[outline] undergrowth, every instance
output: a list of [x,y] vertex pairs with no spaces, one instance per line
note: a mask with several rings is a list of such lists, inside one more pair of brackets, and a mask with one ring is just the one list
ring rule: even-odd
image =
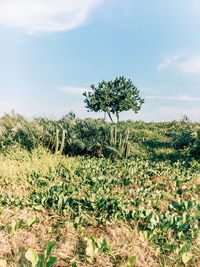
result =
[[4,115],[0,121],[0,266],[56,266],[94,266],[99,267],[103,266],[172,267],[188,266],[198,267],[200,260],[199,228],[200,224],[200,165],[199,161],[200,143],[199,124],[184,120],[165,123],[123,122],[116,124],[111,124],[101,120],[80,120],[74,116],[65,115],[61,120],[54,121],[43,118],[39,118],[29,121],[19,114]]

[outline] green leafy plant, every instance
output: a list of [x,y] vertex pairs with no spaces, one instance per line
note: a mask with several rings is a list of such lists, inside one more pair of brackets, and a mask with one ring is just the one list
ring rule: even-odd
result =
[[51,254],[52,250],[56,243],[54,242],[56,241],[52,241],[47,244],[44,254],[40,254],[38,255],[35,249],[31,248],[29,248],[25,255],[26,259],[31,262],[33,267],[37,266],[40,267],[48,267],[53,266],[54,262],[55,264],[57,260],[57,257],[52,257]]
[[129,257],[126,263],[120,266],[123,267],[134,267],[136,265],[137,257],[135,256],[131,256],[133,257]]
[[110,248],[105,238],[101,237],[97,239],[91,236],[92,237],[87,238],[87,237],[84,239],[86,243],[86,254],[88,258],[88,262],[93,263],[98,254],[103,253],[108,253],[110,250]]

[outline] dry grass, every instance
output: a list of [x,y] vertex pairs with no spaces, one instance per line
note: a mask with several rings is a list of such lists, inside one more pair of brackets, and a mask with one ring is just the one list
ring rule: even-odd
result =
[[[56,248],[53,253],[60,258],[65,258],[73,256],[73,252],[76,248],[77,238],[75,230],[73,226],[69,221],[63,222],[60,216],[55,213],[51,213],[44,210],[38,211],[34,211],[25,209],[23,210],[17,208],[13,210],[7,209],[4,210],[4,215],[1,215],[0,220],[0,226],[5,230],[0,232],[0,258],[7,258],[10,262],[10,266],[15,266],[11,264],[13,264],[21,259],[25,253],[26,250],[31,247],[36,249],[38,253],[43,253],[45,245],[51,240],[57,240]],[[27,219],[31,218],[36,218],[36,222],[31,226],[27,224]],[[17,230],[12,229],[12,222],[21,222],[19,228],[15,229]],[[58,265],[61,266],[67,266],[65,265]]]
[[[137,230],[131,230],[126,224],[113,224],[106,228],[100,231],[96,228],[87,228],[80,234],[73,226],[69,220],[65,220],[55,213],[50,213],[44,210],[36,211],[16,208],[12,210],[6,208],[3,214],[1,214],[0,223],[1,228],[4,227],[4,231],[0,231],[0,258],[5,258],[9,261],[9,266],[16,266],[15,262],[21,262],[21,266],[26,266],[24,256],[26,250],[31,247],[36,249],[38,253],[42,253],[44,250],[44,246],[52,239],[57,240],[56,247],[52,253],[60,259],[56,266],[71,266],[70,264],[73,260],[77,262],[80,267],[88,266],[87,258],[84,254],[85,250],[84,238],[92,235],[97,237],[102,236],[106,239],[110,246],[112,253],[109,255],[103,254],[99,254],[92,265],[98,267],[105,266],[109,267],[114,266],[114,262],[126,262],[127,258],[131,256],[137,256],[137,267],[154,267],[159,266],[155,259],[155,254],[149,246],[147,241],[141,236]],[[13,230],[11,228],[12,221],[21,221],[22,223],[19,229]],[[26,225],[27,218],[37,217],[37,222],[31,226]]]
[[129,227],[123,224],[115,225],[111,226],[113,227],[108,228],[108,232],[109,240],[111,244],[113,252],[114,257],[120,257],[125,260],[126,259],[130,257],[135,256],[137,257],[137,262],[136,266],[139,267],[154,267],[159,266],[156,260],[155,252],[153,250],[148,244],[148,242],[139,232],[136,227],[133,231],[130,227]]

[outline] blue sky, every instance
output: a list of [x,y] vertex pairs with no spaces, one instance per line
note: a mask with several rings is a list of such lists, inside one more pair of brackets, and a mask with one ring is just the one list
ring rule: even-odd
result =
[[167,121],[180,118],[186,114],[191,120],[200,121],[200,0],[194,0],[122,0],[5,0],[0,0],[0,75],[0,116],[12,109],[29,117],[43,115],[57,118],[72,110],[81,118],[88,117],[103,117],[103,114],[88,113],[84,106],[82,93],[90,88],[90,84],[97,84],[103,80],[111,80],[118,76],[123,75],[131,79],[145,99],[145,103],[139,113],[128,112],[122,113],[121,119],[126,119],[150,121]]

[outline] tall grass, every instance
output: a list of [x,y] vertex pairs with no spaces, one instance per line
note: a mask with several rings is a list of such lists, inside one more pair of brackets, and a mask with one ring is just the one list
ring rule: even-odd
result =
[[200,123],[192,123],[187,120],[168,122],[155,123],[135,122],[129,121],[116,124],[112,124],[100,119],[96,120],[92,119],[79,120],[75,115],[70,113],[59,120],[51,120],[47,118],[36,118],[29,121],[20,114],[12,113],[6,114],[0,119],[0,149],[3,150],[13,145],[18,144],[29,151],[39,146],[43,146],[53,153],[57,153],[67,155],[84,155],[100,157],[121,158],[128,158],[137,155],[145,155],[146,153],[158,156],[157,150],[167,150],[171,149],[176,155],[180,155],[180,157],[199,158],[199,145],[200,141],[199,132]]

